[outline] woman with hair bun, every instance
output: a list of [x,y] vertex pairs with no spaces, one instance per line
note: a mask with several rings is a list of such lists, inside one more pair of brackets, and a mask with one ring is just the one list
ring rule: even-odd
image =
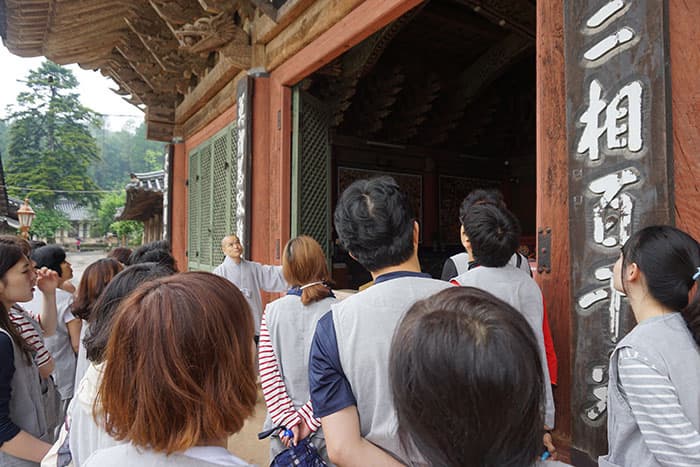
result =
[[254,364],[253,324],[246,300],[237,288],[225,279],[206,272],[186,272],[146,283],[139,287],[119,306],[107,345],[103,376],[97,397],[101,401],[106,432],[118,440],[127,443],[96,451],[83,465],[90,467],[116,467],[136,465],[161,466],[238,466],[249,465],[226,451],[227,438],[241,429],[246,419],[253,413],[257,395],[256,375]]
[[[608,454],[599,458],[599,466],[632,466],[639,467],[700,465],[700,289],[700,244],[688,234],[672,226],[650,226],[637,232],[626,242],[614,267],[614,288],[627,296],[637,324],[617,345],[610,358],[608,392]],[[694,287],[695,291],[692,301],[688,298]]]
[[309,353],[317,322],[336,300],[329,285],[330,277],[325,256],[319,244],[310,236],[300,236],[290,240],[284,248],[282,263],[282,271],[285,281],[292,286],[285,296],[268,304],[261,320],[259,367],[262,387],[268,412],[263,429],[267,430],[282,424],[294,434],[293,438],[272,438],[270,446],[271,460],[292,443],[296,443],[315,432],[312,442],[326,462],[329,462],[319,421],[314,415],[309,392],[308,371]]

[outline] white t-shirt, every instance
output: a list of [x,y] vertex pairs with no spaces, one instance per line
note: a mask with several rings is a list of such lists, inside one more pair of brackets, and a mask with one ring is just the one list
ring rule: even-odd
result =
[[184,456],[224,466],[246,466],[250,465],[232,454],[229,451],[222,447],[216,446],[197,446],[188,449],[182,453]]
[[[55,334],[45,338],[45,345],[53,357],[55,362],[54,379],[63,400],[73,398],[76,364],[76,355],[73,350],[69,333],[67,327],[67,323],[77,319],[72,313],[71,308],[73,301],[73,295],[61,289],[56,289],[57,327]],[[43,308],[44,295],[37,289],[32,300],[21,305],[35,317],[39,316]]]

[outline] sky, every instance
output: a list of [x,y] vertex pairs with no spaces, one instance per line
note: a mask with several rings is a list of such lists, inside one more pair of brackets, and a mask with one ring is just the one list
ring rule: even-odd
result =
[[[125,101],[118,95],[110,90],[119,88],[110,78],[105,77],[98,71],[84,70],[75,64],[67,66],[75,75],[80,84],[78,90],[82,104],[96,112],[105,115],[105,122],[108,129],[115,131],[124,127],[129,121],[135,122],[137,127],[143,120],[143,114],[139,109]],[[38,68],[45,57],[23,58],[11,54],[4,45],[0,43],[0,106],[0,118],[5,118],[7,114],[6,109],[8,104],[14,104],[17,94],[25,89],[24,85],[16,80],[24,80],[31,69]]]

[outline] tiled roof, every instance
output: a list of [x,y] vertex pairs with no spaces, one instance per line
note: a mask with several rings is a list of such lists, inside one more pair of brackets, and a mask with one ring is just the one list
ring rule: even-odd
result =
[[93,220],[93,216],[88,208],[89,207],[79,205],[77,202],[65,199],[61,199],[56,203],[56,208],[67,216],[68,220],[73,221],[80,221]]
[[144,173],[131,173],[131,181],[126,186],[126,190],[135,189],[139,189],[147,191],[163,192],[165,188],[165,181],[164,183],[165,173],[163,170]]

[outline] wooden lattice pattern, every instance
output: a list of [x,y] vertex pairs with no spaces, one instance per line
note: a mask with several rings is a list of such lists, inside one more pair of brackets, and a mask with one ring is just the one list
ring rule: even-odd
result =
[[220,243],[223,237],[233,232],[235,227],[235,186],[237,175],[237,146],[235,142],[235,125],[231,125],[217,134],[190,154],[188,228],[188,257],[189,269],[210,271],[223,260]]
[[299,146],[299,160],[298,167],[299,173],[298,206],[298,233],[311,236],[318,241],[329,260],[331,252],[331,209],[330,190],[331,178],[329,128],[330,114],[323,104],[308,94],[299,91],[299,133],[297,139]]

